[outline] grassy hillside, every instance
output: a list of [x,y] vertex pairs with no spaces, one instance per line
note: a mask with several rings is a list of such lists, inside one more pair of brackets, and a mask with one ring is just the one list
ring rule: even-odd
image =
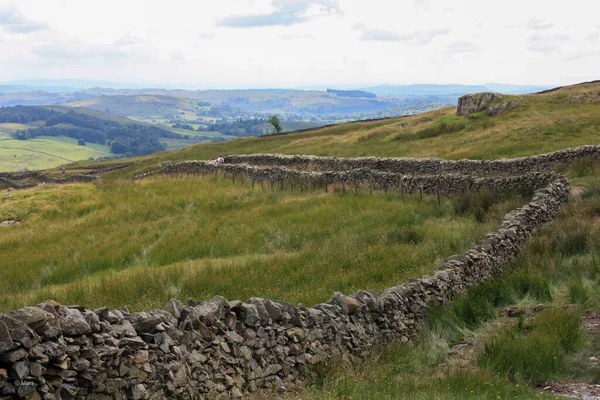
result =
[[[206,159],[234,153],[274,153],[355,156],[359,155],[494,158],[531,155],[579,145],[600,143],[600,83],[590,83],[536,95],[506,96],[502,101],[521,100],[521,105],[496,118],[479,112],[470,118],[456,117],[456,108],[447,108],[405,118],[347,124],[303,133],[202,144],[137,158],[134,166],[103,174],[103,180],[92,184],[52,185],[1,193],[0,220],[19,220],[22,224],[0,228],[0,309],[7,310],[52,298],[64,303],[91,306],[129,306],[135,310],[161,306],[169,298],[205,298],[218,294],[234,300],[262,296],[310,304],[327,299],[334,290],[349,293],[357,289],[379,290],[431,272],[448,256],[464,251],[497,226],[503,215],[525,202],[524,198],[494,199],[485,194],[453,200],[405,196],[394,193],[343,192],[339,189],[298,193],[245,184],[220,177],[157,177],[135,182],[130,179],[134,172],[153,169],[163,160]],[[583,160],[563,169],[577,194],[555,222],[537,233],[519,259],[498,280],[476,287],[447,306],[432,311],[419,337],[410,344],[395,344],[376,350],[364,361],[349,365],[339,362],[311,369],[310,385],[287,395],[291,398],[472,399],[483,398],[555,398],[542,390],[541,382],[565,380],[589,384],[600,384],[598,366],[589,360],[600,353],[600,334],[595,330],[583,331],[591,316],[600,315],[600,166],[596,160]],[[69,172],[84,171],[89,162],[72,163]]]
[[46,169],[80,160],[110,156],[112,155],[107,146],[90,143],[85,146],[79,146],[77,139],[62,136],[54,137],[40,136],[27,141],[17,140],[6,138],[0,139],[0,171],[14,171],[26,169],[31,170]]
[[522,104],[515,109],[495,117],[477,113],[471,120],[456,116],[456,107],[449,107],[417,115],[380,121],[348,123],[309,132],[279,136],[235,140],[225,143],[202,144],[166,154],[151,156],[148,163],[166,159],[179,160],[199,158],[204,159],[214,158],[220,154],[247,153],[269,153],[359,156],[375,155],[381,156],[424,157],[491,159],[506,157],[526,156],[584,144],[600,144],[600,82],[569,87],[548,93],[519,96],[505,96],[504,101],[521,100]]
[[[17,106],[0,108],[0,171],[48,168],[78,160],[130,154],[144,154],[177,146],[181,147],[181,140],[167,145],[160,143],[158,139],[183,139],[178,135],[150,124],[146,124],[96,111],[83,108],[71,108],[63,106],[31,107]],[[77,145],[80,139],[82,145]]]
[[62,302],[117,306],[126,304],[137,310],[160,306],[171,297],[211,297],[218,294],[233,298],[246,298],[256,295],[309,304],[327,300],[333,291],[350,292],[361,288],[382,289],[396,282],[430,273],[447,256],[465,250],[497,223],[503,213],[515,205],[514,201],[501,204],[489,212],[486,224],[478,224],[472,215],[458,214],[449,200],[439,206],[434,198],[419,202],[418,195],[403,199],[397,194],[346,194],[330,192],[291,193],[258,186],[254,189],[219,178],[159,178],[136,182],[107,180],[98,184],[38,187],[14,193],[0,205],[0,221],[10,219],[23,221],[21,226],[4,231],[0,243],[0,265],[12,265],[0,271],[0,307],[4,310],[38,302],[50,297]]

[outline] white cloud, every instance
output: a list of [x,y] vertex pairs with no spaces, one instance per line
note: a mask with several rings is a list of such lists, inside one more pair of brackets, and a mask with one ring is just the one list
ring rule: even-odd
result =
[[105,0],[101,2],[74,0],[0,0],[0,81],[35,78],[68,78],[162,84],[199,88],[280,87],[356,84],[448,83],[474,83],[501,81],[511,83],[566,84],[575,79],[591,80],[597,77],[597,44],[600,40],[599,23],[581,16],[600,14],[600,4],[587,0],[571,0],[569,8],[558,2],[545,2],[542,8],[538,1],[508,0],[492,11],[489,4],[478,0],[455,0],[451,5],[445,0],[413,0],[409,2],[340,0],[171,0]]
[[288,26],[296,24],[304,23],[315,17],[339,13],[341,12],[336,0],[314,0],[310,1],[304,0],[273,0],[273,12],[250,15],[237,15],[221,18],[217,21],[217,25],[226,27],[239,28],[250,28],[274,26]]
[[404,42],[408,41],[420,44],[426,44],[430,42],[435,38],[439,36],[443,36],[447,35],[451,32],[451,28],[442,28],[425,31],[415,31],[407,33],[400,33],[392,31],[380,29],[372,29],[366,28],[360,24],[354,25],[363,31],[360,36],[360,40],[371,41],[387,41]]
[[45,29],[48,27],[44,22],[36,22],[27,18],[11,4],[0,9],[0,28],[12,33],[25,34]]

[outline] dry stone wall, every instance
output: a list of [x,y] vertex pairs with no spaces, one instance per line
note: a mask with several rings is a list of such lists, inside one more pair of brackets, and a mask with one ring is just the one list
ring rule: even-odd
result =
[[[73,183],[89,183],[100,179],[98,176],[78,174],[69,175],[63,178],[55,178],[36,171],[27,175],[27,178],[32,178],[38,180],[42,183],[62,184]],[[34,187],[39,183],[33,183],[29,182],[25,183],[20,183],[3,176],[0,176],[0,185],[3,184],[13,189],[25,189]],[[20,176],[21,179],[27,179]]]
[[364,167],[347,171],[332,171],[314,172],[289,169],[285,167],[272,166],[258,167],[247,164],[217,164],[207,161],[187,161],[175,164],[168,164],[154,171],[133,176],[135,180],[157,175],[192,175],[209,174],[226,176],[234,179],[256,182],[267,182],[284,187],[290,186],[300,190],[322,188],[326,190],[329,185],[348,185],[349,188],[368,187],[372,190],[395,190],[411,194],[416,192],[435,195],[455,196],[485,190],[496,194],[511,193],[531,194],[535,189],[545,186],[557,176],[553,173],[525,173],[519,176],[511,176],[481,177],[462,174],[412,175],[375,170]]
[[[281,390],[300,384],[305,367],[335,357],[350,358],[363,355],[372,345],[395,339],[406,341],[415,335],[430,302],[445,303],[461,292],[500,273],[516,257],[524,243],[537,229],[553,219],[569,198],[571,186],[563,176],[554,174],[533,174],[542,180],[528,204],[506,215],[499,229],[489,234],[477,245],[462,255],[451,257],[431,276],[401,284],[379,293],[362,290],[348,296],[335,292],[328,302],[309,307],[261,298],[252,298],[247,301],[230,301],[218,296],[206,301],[189,300],[187,306],[173,299],[162,309],[133,313],[124,308],[114,310],[64,306],[52,301],[0,315],[0,398],[57,399],[137,399],[243,397],[248,393],[265,387]],[[179,173],[207,168],[208,163],[190,162],[163,166],[161,173]],[[255,178],[276,173],[271,168],[251,169]],[[381,171],[367,171],[370,177],[387,176]],[[243,165],[232,165],[227,168],[248,168]]]
[[509,159],[489,160],[459,160],[455,161],[436,158],[424,158],[420,159],[406,158],[363,157],[355,158],[327,157],[312,156],[258,154],[244,155],[230,155],[225,158],[225,163],[245,163],[254,165],[273,166],[279,166],[309,170],[342,171],[361,168],[412,175],[425,174],[459,173],[473,175],[517,175],[528,172],[536,172],[545,171],[558,164],[570,164],[576,160],[588,157],[600,159],[600,145],[586,145],[540,155]]

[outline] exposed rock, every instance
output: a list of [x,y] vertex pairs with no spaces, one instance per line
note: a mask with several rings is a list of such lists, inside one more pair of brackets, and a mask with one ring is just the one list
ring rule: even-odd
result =
[[5,344],[0,344],[1,347],[6,347],[6,340],[3,340],[2,337],[7,338],[5,327],[8,330],[10,339],[15,342],[18,342],[26,348],[30,348],[40,341],[39,336],[25,324],[18,320],[17,320],[6,314],[0,314],[0,325],[0,334],[0,343],[5,342]]
[[490,92],[482,92],[484,93],[468,94],[463,96],[459,98],[458,102],[457,115],[460,116],[469,117],[471,113],[479,112],[485,110],[491,103],[502,99],[504,97],[498,93]]
[[515,101],[504,102],[496,104],[492,106],[487,109],[487,114],[490,116],[497,116],[502,114],[522,104],[522,101],[518,100],[513,100]]
[[182,302],[176,299],[170,299],[164,307],[163,309],[171,314],[177,319],[179,319],[184,306]]
[[38,307],[27,307],[11,312],[9,315],[27,325],[43,338],[53,338],[58,336],[62,333],[59,320],[52,314]]
[[59,318],[60,324],[62,331],[65,336],[79,336],[91,333],[91,328],[82,314],[79,310],[73,308],[61,307],[59,311]]

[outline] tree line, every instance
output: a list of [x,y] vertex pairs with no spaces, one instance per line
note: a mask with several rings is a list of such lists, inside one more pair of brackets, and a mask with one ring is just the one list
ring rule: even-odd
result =
[[0,123],[7,122],[27,124],[38,121],[45,121],[44,126],[17,131],[15,139],[25,140],[39,136],[64,136],[109,146],[112,153],[119,154],[124,154],[128,156],[149,154],[158,151],[165,150],[165,146],[160,142],[158,138],[180,138],[180,135],[155,126],[137,123],[124,123],[76,112],[71,110],[65,112],[39,107],[16,106],[0,108]]

